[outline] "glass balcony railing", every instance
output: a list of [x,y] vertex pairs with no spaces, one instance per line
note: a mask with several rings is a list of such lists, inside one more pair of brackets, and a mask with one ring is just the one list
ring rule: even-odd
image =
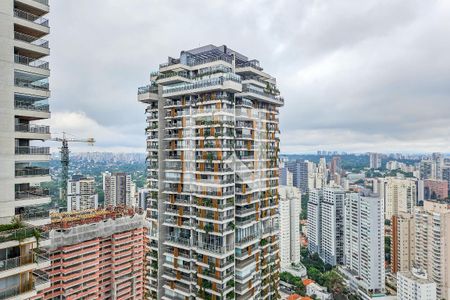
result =
[[21,124],[16,124],[15,127],[15,131],[18,132],[24,132],[42,134],[49,134],[50,132],[50,127],[48,126],[39,125]]
[[212,86],[223,85],[225,81],[231,81],[239,83],[241,82],[241,80],[240,76],[230,73],[223,76],[215,78],[213,78],[205,80],[200,80],[196,82],[183,84],[175,86],[168,87],[163,90],[163,95],[173,93],[186,91],[195,89],[204,88]]
[[16,63],[32,67],[41,68],[39,69],[49,70],[49,62],[41,60],[38,60],[24,56],[16,54],[14,55],[15,63]]
[[47,0],[34,0],[34,1],[48,6],[49,5],[49,1]]
[[[35,15],[28,12],[23,11],[19,9],[14,9],[14,16],[22,19],[30,21],[38,25],[43,25],[41,26],[49,27],[49,23],[48,19],[41,17]],[[42,0],[42,1],[46,2],[43,0]]]
[[147,93],[151,92],[152,93],[158,93],[158,86],[151,84],[153,85],[148,85],[141,87],[138,88],[138,95]]
[[42,101],[37,101],[33,102],[20,100],[15,100],[15,108],[18,109],[28,110],[32,111],[36,111],[49,112],[49,105],[48,105],[46,100]]
[[14,82],[16,87],[22,87],[40,90],[47,91],[49,91],[49,84],[47,79],[42,80],[32,81],[16,78]]
[[44,176],[49,175],[49,170],[48,168],[32,167],[29,167],[27,168],[16,169],[15,171],[15,175],[16,177],[31,176]]
[[19,32],[15,31],[14,34],[14,39],[29,43],[33,45],[48,49],[49,47],[49,42],[46,40],[37,38],[34,36],[29,35]]
[[49,197],[49,191],[48,189],[38,188],[35,188],[31,189],[23,191],[19,191],[15,193],[15,199],[16,201],[27,200],[32,200],[38,198]]
[[27,146],[18,146],[16,147],[15,148],[15,154],[20,155],[50,155],[50,149],[49,147],[45,147]]
[[44,232],[43,232],[37,228],[33,227],[21,227],[23,228],[18,228],[4,231],[0,231],[0,241],[1,243],[14,240],[21,241],[27,238],[34,237],[38,237],[38,235],[41,240],[43,238],[48,239],[48,233]]

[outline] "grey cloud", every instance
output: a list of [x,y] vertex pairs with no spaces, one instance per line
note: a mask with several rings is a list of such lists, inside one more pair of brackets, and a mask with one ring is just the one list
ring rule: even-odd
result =
[[[176,56],[182,50],[205,44],[224,44],[260,61],[265,69],[276,77],[287,104],[281,111],[282,144],[282,152],[312,151],[321,148],[354,151],[433,151],[449,151],[450,71],[450,5],[444,0],[421,1],[417,0],[323,1],[304,0],[254,1],[249,0],[183,1],[130,0],[126,1],[55,1],[51,2],[51,24],[52,110],[58,113],[83,112],[87,118],[98,123],[99,147],[110,148],[145,149],[144,130],[145,126],[144,107],[136,101],[136,87],[147,83],[150,72],[169,56]],[[86,129],[80,125],[69,128],[77,133]],[[120,138],[112,139],[107,135],[115,131]]]

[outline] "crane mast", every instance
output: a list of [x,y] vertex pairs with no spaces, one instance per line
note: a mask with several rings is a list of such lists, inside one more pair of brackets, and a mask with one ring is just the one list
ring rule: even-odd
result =
[[69,177],[69,160],[70,162],[69,155],[70,151],[68,146],[69,142],[73,142],[86,143],[92,146],[95,142],[94,138],[78,139],[70,138],[66,138],[66,134],[64,131],[62,138],[57,137],[52,139],[52,141],[62,142],[62,145],[60,150],[61,160],[61,172],[60,195],[60,201],[64,204],[67,200],[67,185]]

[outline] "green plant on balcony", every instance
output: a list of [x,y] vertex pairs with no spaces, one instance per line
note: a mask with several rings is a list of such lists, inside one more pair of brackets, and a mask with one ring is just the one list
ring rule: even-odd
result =
[[232,278],[232,280],[229,280],[226,285],[228,287],[226,288],[234,287],[235,286],[235,282]]
[[228,225],[228,228],[232,230],[235,230],[235,226],[234,222],[230,222]]
[[204,228],[204,229],[206,233],[207,234],[208,234],[213,230],[213,226],[209,223],[207,223]]
[[226,298],[229,299],[234,299],[235,298],[235,294],[234,291],[231,291],[231,292],[227,294]]
[[260,245],[263,246],[267,245],[267,243],[268,243],[266,239],[261,239],[260,241]]
[[158,266],[157,262],[152,262],[151,266],[153,269],[158,270]]
[[207,154],[206,161],[207,159],[208,163],[212,163],[213,158],[214,158],[212,153],[210,152],[208,152]]

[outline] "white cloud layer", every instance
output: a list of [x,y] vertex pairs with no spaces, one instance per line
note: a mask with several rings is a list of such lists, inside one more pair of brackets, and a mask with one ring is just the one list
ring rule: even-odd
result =
[[144,106],[136,101],[136,88],[147,83],[149,73],[169,56],[177,56],[181,50],[207,44],[226,45],[250,57],[259,59],[266,71],[276,76],[281,90],[285,97],[285,106],[281,111],[282,151],[291,153],[321,149],[351,151],[399,151],[416,152],[439,151],[450,152],[450,8],[450,2],[443,0],[420,1],[416,0],[321,1],[305,0],[252,1],[248,0],[182,1],[130,0],[125,2],[112,0],[96,1],[85,0],[69,1],[52,0],[51,5],[51,48],[53,129],[83,136],[94,136],[98,141],[97,150],[115,149],[145,151],[145,125]]

